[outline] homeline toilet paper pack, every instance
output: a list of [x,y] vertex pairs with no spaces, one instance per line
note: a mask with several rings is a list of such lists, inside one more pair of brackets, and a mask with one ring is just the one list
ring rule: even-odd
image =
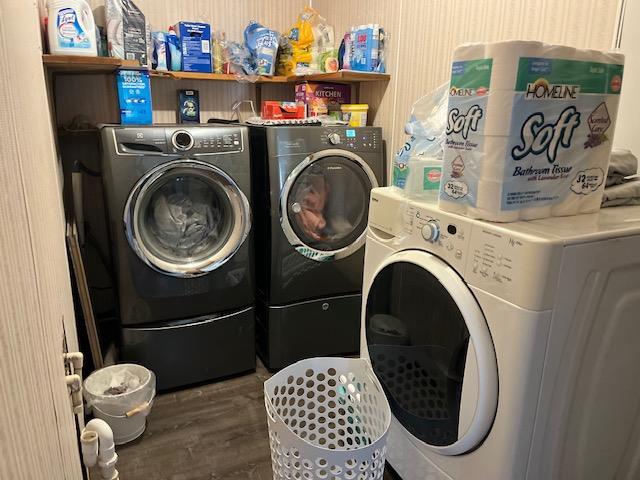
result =
[[450,84],[443,169],[439,204],[442,209],[486,220],[508,222],[597,211],[602,198],[622,83],[624,56],[619,54],[525,41],[508,41],[486,44],[466,44],[455,49]]

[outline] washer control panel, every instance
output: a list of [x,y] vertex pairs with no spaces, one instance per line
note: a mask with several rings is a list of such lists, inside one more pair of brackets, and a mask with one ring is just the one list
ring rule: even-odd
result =
[[184,125],[185,126],[121,127],[113,130],[114,140],[117,152],[122,155],[174,155],[178,154],[199,155],[210,155],[243,152],[246,139],[246,130],[240,127],[232,127],[213,125],[192,126]]
[[243,150],[243,137],[241,129],[228,127],[222,128],[189,128],[187,127],[183,129],[167,130],[171,153],[177,153],[188,152],[195,155],[199,155],[240,152]]
[[403,217],[403,234],[412,236],[412,244],[416,242],[418,247],[437,255],[459,270],[463,270],[468,252],[468,237],[469,225],[464,222],[451,219],[445,213],[438,211],[435,205],[431,208],[423,208],[417,203],[410,202],[405,206]]

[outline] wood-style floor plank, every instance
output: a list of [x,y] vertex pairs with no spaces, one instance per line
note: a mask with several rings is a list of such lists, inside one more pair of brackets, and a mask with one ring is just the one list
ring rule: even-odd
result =
[[263,383],[270,375],[260,364],[256,372],[206,385],[158,395],[148,419],[147,429],[142,437],[132,443],[117,447],[119,458],[117,466],[122,480],[272,480],[267,424],[263,396]]

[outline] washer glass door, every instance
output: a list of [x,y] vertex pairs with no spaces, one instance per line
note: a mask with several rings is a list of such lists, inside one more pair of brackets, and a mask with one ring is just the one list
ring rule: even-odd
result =
[[368,214],[368,209],[370,190],[378,185],[373,171],[359,156],[343,150],[325,150],[306,158],[290,175],[283,188],[281,209],[283,230],[292,245],[302,254],[314,260],[323,261],[346,257],[354,252],[364,244]]
[[467,452],[483,440],[492,425],[497,405],[497,367],[494,348],[484,316],[472,293],[452,268],[438,258],[423,251],[410,250],[394,254],[378,269],[366,294],[365,325],[369,356],[374,370],[385,390],[395,417],[416,439],[442,454],[453,455]]
[[124,222],[129,243],[140,259],[159,272],[178,277],[191,277],[205,274],[227,262],[240,247],[249,232],[251,223],[248,200],[236,184],[225,172],[209,164],[193,160],[177,160],[159,166],[143,177],[132,190],[125,208]]

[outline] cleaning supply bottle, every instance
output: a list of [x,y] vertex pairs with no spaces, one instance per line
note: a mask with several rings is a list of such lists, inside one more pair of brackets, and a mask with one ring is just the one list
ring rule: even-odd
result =
[[177,35],[173,26],[169,26],[168,31],[168,35],[166,35],[166,41],[168,57],[168,66],[169,70],[174,71],[180,71],[182,66],[182,54],[180,41]]
[[89,5],[85,0],[53,0],[48,2],[48,17],[47,22],[49,49],[51,54],[87,56],[97,56],[96,29],[93,14]]

